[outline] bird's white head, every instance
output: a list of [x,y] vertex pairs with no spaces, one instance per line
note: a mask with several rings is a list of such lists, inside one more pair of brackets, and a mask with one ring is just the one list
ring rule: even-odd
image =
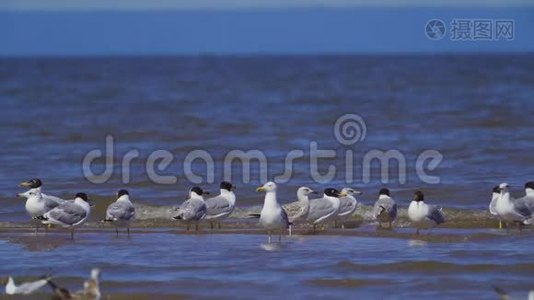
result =
[[259,192],[275,192],[277,189],[277,185],[273,182],[271,181],[264,184],[264,185],[257,188],[256,191]]
[[91,279],[96,280],[98,281],[100,276],[100,270],[97,268],[93,268],[91,271]]
[[499,189],[500,193],[504,193],[508,192],[509,184],[507,183],[502,183],[499,185]]
[[346,193],[348,195],[352,196],[356,195],[360,195],[363,193],[360,191],[356,190],[352,188],[346,187],[341,190],[341,193]]
[[17,197],[29,199],[32,198],[40,198],[41,196],[41,192],[39,188],[33,188],[23,193],[19,193],[18,192]]
[[300,187],[297,191],[297,195],[300,200],[303,197],[307,197],[311,194],[319,194],[311,189],[311,188],[303,186],[304,187]]

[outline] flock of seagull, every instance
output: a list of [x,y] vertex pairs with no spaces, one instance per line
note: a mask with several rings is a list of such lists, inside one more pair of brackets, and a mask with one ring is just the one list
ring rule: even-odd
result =
[[[273,182],[268,182],[257,188],[257,192],[265,192],[264,204],[260,214],[249,214],[249,218],[259,218],[259,224],[267,230],[269,243],[272,243],[272,233],[279,233],[279,240],[287,229],[290,236],[293,225],[306,224],[316,227],[340,223],[342,227],[344,222],[351,218],[356,210],[358,203],[356,197],[362,193],[352,188],[344,188],[340,191],[334,188],[326,188],[321,198],[309,199],[310,194],[319,194],[309,187],[300,187],[297,191],[297,210],[290,216],[277,199],[277,185]],[[90,215],[92,204],[85,193],[77,193],[74,200],[65,200],[42,192],[42,181],[36,178],[20,183],[21,187],[30,188],[17,196],[27,198],[25,207],[30,216],[39,223],[60,225],[71,230],[71,238],[74,239],[74,228],[84,223]],[[216,226],[221,229],[221,221],[231,215],[236,205],[235,185],[223,180],[220,184],[220,192],[217,196],[204,199],[208,192],[199,187],[193,187],[189,192],[189,198],[179,206],[173,219],[183,221],[188,231],[193,224],[197,231],[201,222],[209,222],[212,229]],[[525,184],[525,196],[515,199],[510,194],[508,184],[503,183],[493,188],[489,211],[499,219],[500,223],[506,223],[509,230],[511,223],[516,223],[521,231],[522,226],[534,224],[534,181],[530,181]],[[73,293],[57,286],[48,275],[34,282],[28,282],[16,285],[12,277],[7,278],[5,289],[6,294],[30,294],[46,285],[50,285],[57,299],[100,299],[99,280],[99,269],[93,269],[90,278],[85,282],[83,290]],[[441,207],[425,203],[424,192],[416,191],[413,199],[408,207],[408,217],[416,229],[416,235],[423,228],[431,228],[445,222],[445,217]],[[121,189],[117,193],[117,200],[107,207],[106,215],[102,222],[114,223],[118,235],[118,227],[125,226],[129,235],[129,222],[135,218],[135,208],[130,200],[128,190]],[[397,215],[397,205],[387,188],[382,188],[373,207],[373,216],[380,227],[392,228]],[[495,289],[504,298],[506,294],[502,289]],[[529,297],[534,297],[533,291]]]
[[[298,224],[312,225],[314,232],[317,226],[324,228],[331,224],[342,224],[353,216],[359,203],[355,197],[362,193],[351,188],[344,188],[340,191],[334,188],[325,188],[321,198],[309,199],[310,194],[319,194],[309,187],[301,187],[297,190],[298,208],[292,215],[288,215],[286,208],[282,207],[277,199],[277,185],[273,182],[268,182],[257,188],[257,192],[265,192],[264,204],[260,214],[249,214],[249,218],[259,218],[259,224],[266,229],[271,243],[273,233],[279,233],[279,240],[286,229],[291,236],[292,227]],[[58,225],[71,230],[71,238],[74,239],[74,229],[85,222],[90,214],[92,203],[85,193],[77,193],[74,200],[65,200],[42,192],[42,181],[36,178],[20,183],[21,187],[30,188],[17,196],[28,198],[25,206],[27,211],[34,220],[38,221],[36,231],[40,223]],[[216,226],[221,229],[221,221],[231,215],[236,205],[235,185],[223,180],[220,184],[220,195],[204,199],[208,192],[199,187],[190,188],[188,199],[177,208],[173,219],[178,220],[185,224],[187,231],[193,225],[197,231],[201,222],[209,222],[212,229]],[[521,231],[522,225],[534,224],[534,181],[530,181],[525,184],[525,196],[515,199],[510,196],[509,185],[504,183],[494,187],[489,209],[490,213],[498,217],[502,227],[502,223],[517,223]],[[408,218],[416,228],[416,235],[421,229],[432,228],[446,221],[441,207],[427,204],[423,192],[417,190],[408,208]],[[131,201],[127,190],[122,189],[117,192],[117,200],[108,206],[105,217],[102,222],[114,223],[117,236],[119,227],[126,227],[129,236],[129,222],[135,218],[135,208]],[[385,225],[391,229],[397,216],[397,205],[386,187],[379,191],[373,210],[373,216],[380,226]]]

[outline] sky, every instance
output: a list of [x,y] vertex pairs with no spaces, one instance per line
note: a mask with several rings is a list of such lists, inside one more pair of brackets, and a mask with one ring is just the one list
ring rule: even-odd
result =
[[[92,1],[70,0],[2,0],[0,4],[0,56],[147,55],[258,54],[273,54],[432,53],[467,52],[471,53],[504,52],[534,52],[534,0],[436,0],[432,1],[410,0],[295,0],[291,1],[273,0],[186,0],[182,1],[160,0],[96,0]],[[429,37],[436,28],[427,24],[433,18],[442,22],[445,33],[435,40]],[[474,39],[475,24],[488,24],[490,37]],[[501,28],[501,36],[497,38],[497,23],[503,20],[512,24],[510,34],[504,36]],[[468,33],[459,34],[459,21],[469,25]]]

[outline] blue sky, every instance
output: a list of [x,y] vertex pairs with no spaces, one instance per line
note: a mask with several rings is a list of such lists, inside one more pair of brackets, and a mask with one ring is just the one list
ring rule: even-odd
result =
[[[514,0],[467,0],[435,1],[401,0],[352,1],[346,0],[294,0],[288,4],[284,1],[244,0],[152,1],[130,0],[113,1],[33,0],[10,0],[0,2],[0,56],[83,55],[164,55],[187,54],[305,54],[342,53],[402,53],[483,52],[534,52],[534,1]],[[495,20],[505,19],[514,21],[514,40],[471,40],[457,41],[451,40],[452,19]],[[429,19],[440,19],[444,21],[447,32],[443,39],[434,41],[425,36],[425,25]]]

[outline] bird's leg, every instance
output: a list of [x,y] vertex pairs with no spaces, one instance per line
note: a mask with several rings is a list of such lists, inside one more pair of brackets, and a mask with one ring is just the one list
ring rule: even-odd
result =
[[128,225],[127,230],[127,234],[129,238],[130,235],[130,228]]
[[282,239],[282,234],[280,231],[279,235],[279,239],[278,239],[280,243]]
[[502,229],[503,227],[502,221],[500,219],[499,221],[499,229]]
[[341,225],[342,230],[343,229],[345,229],[345,224],[343,222]]
[[217,222],[218,226],[218,229],[221,229],[221,222]]
[[51,224],[47,224],[49,225],[45,225],[45,234],[48,234],[49,228]]
[[268,243],[271,244],[272,242],[272,236],[271,231],[268,231]]
[[288,230],[288,234],[291,238],[292,234],[292,225],[289,225]]
[[186,231],[189,231],[189,224],[186,224]]
[[71,228],[70,232],[71,230],[71,240],[74,240],[74,228]]
[[416,231],[416,235],[419,236],[420,232],[419,233],[419,228],[417,228]]
[[316,226],[314,223],[313,225],[313,230],[314,234],[316,230]]
[[519,222],[518,223],[518,227],[520,235],[522,232],[523,227],[523,223]]
[[210,229],[213,230],[214,229],[214,225],[213,222],[210,222]]
[[337,228],[337,220],[334,220],[334,228]]
[[198,231],[199,229],[199,225],[197,222],[195,225],[195,231]]
[[392,227],[392,223],[390,220],[389,225],[389,229],[394,229]]

